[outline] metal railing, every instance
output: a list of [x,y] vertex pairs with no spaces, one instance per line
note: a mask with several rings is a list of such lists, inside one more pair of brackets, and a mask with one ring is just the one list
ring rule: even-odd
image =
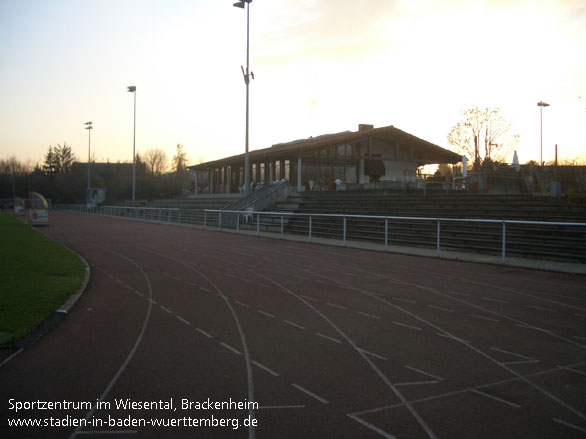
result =
[[473,252],[499,255],[503,264],[510,255],[574,261],[586,263],[586,223],[568,222],[549,222],[506,220],[356,215],[250,211],[207,209],[193,212],[176,208],[163,208],[112,206],[90,207],[83,205],[56,205],[55,208],[79,213],[122,217],[145,221],[182,224],[195,224],[208,228],[220,230],[230,229],[239,232],[245,230],[260,233],[269,233],[281,236],[286,235],[306,236],[308,240],[319,237],[341,240],[344,245],[349,241],[363,241],[382,244],[386,250],[392,245],[431,248],[439,256],[442,250]]
[[[282,237],[285,233],[305,235],[311,241],[314,236],[318,236],[339,239],[345,246],[348,240],[374,241],[384,245],[386,250],[392,244],[413,244],[417,246],[434,248],[438,257],[442,249],[471,251],[500,254],[502,264],[506,261],[509,252],[523,255],[554,256],[558,258],[586,261],[586,223],[525,221],[511,220],[443,218],[330,214],[298,213],[286,212],[237,211],[206,209],[204,213],[204,226],[217,227],[220,231],[227,226],[223,218],[237,214],[236,231],[245,226],[249,230],[277,233]],[[405,231],[411,231],[411,238],[407,240]],[[402,236],[393,236],[393,231]]]

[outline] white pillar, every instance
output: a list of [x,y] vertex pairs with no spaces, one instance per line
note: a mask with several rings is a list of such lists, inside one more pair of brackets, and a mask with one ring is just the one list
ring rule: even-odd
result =
[[228,194],[230,193],[231,183],[231,168],[230,166],[226,166],[226,193]]
[[269,165],[269,184],[272,184],[273,182],[273,162],[270,162]]
[[301,157],[298,157],[297,164],[297,187],[298,191],[301,191],[302,189],[302,161]]
[[212,194],[213,192],[213,183],[214,173],[214,169],[209,169],[209,194]]
[[195,181],[194,195],[198,195],[198,171],[194,171],[194,183]]
[[462,167],[463,177],[466,178],[467,176],[467,158],[464,154],[462,157]]

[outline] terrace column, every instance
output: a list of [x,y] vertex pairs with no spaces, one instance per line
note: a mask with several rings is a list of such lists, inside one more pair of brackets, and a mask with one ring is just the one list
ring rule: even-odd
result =
[[198,171],[194,171],[194,180],[195,186],[194,191],[194,195],[198,196]]
[[269,162],[269,184],[272,184],[273,182],[273,161]]
[[209,194],[212,194],[213,192],[213,180],[215,171],[212,167],[210,170],[209,168]]
[[230,166],[226,166],[226,193],[229,194],[231,190],[231,168]]
[[302,166],[302,161],[301,157],[298,157],[297,162],[297,189],[298,191],[302,191]]

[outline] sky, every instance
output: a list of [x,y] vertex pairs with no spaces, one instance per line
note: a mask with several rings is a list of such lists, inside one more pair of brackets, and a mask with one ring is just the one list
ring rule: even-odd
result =
[[[553,160],[554,144],[558,144],[560,158],[586,158],[586,1],[575,0],[254,0],[250,5],[250,66],[255,76],[250,85],[250,150],[288,141],[358,128],[359,123],[396,127],[448,149],[447,135],[466,109],[473,107],[499,107],[520,139],[517,147],[520,163],[540,157],[540,100],[551,104],[543,110],[543,160]],[[232,6],[233,0],[0,0],[0,157],[41,162],[50,145],[68,144],[80,161],[87,162],[89,138],[83,122],[92,121],[91,152],[93,161],[132,161],[133,133],[133,97],[126,86],[137,86],[136,149],[140,155],[153,148],[163,149],[171,162],[177,144],[182,144],[191,164],[243,153],[245,134],[245,86],[240,65],[246,65],[246,11]]]

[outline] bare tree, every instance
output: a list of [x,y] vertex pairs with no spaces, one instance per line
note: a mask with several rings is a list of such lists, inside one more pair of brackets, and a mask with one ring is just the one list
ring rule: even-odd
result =
[[160,176],[166,171],[167,167],[167,157],[166,153],[162,150],[158,148],[154,148],[147,151],[144,156],[148,172],[155,176]]
[[187,153],[183,149],[183,145],[177,144],[176,150],[176,154],[173,158],[173,167],[176,173],[176,177],[181,179],[185,177],[187,173]]
[[462,113],[462,119],[458,124],[453,127],[448,136],[448,142],[462,153],[474,159],[475,166],[486,160],[502,160],[517,144],[520,136],[511,132],[511,124],[507,121],[498,108],[484,108],[474,107]]

